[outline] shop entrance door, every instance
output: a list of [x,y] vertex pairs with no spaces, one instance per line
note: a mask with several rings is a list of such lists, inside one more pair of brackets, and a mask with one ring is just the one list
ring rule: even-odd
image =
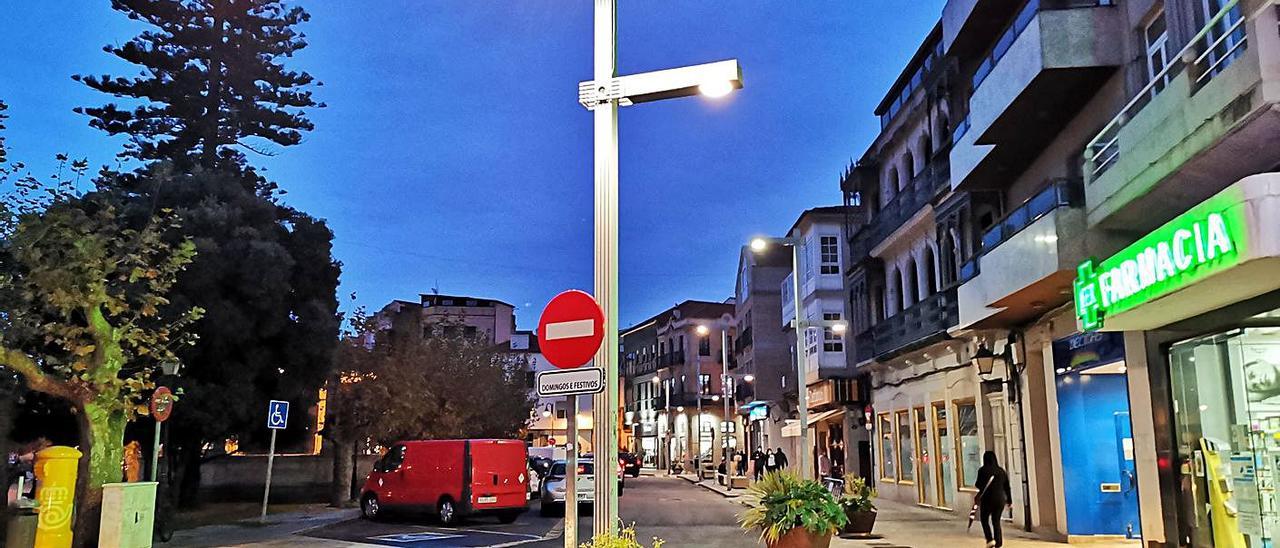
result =
[[1118,466],[1120,473],[1120,490],[1122,498],[1123,519],[1128,521],[1125,525],[1125,533],[1127,538],[1137,538],[1140,525],[1136,521],[1138,517],[1138,489],[1130,412],[1115,412],[1114,421],[1116,439]]

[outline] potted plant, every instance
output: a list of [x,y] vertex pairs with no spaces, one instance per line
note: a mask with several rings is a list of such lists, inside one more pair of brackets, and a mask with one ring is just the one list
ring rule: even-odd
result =
[[876,491],[863,478],[847,473],[844,477],[844,492],[839,501],[849,522],[840,532],[845,535],[860,536],[869,535],[873,528],[877,514],[876,509],[872,501],[877,495]]
[[816,481],[802,480],[789,473],[770,473],[749,488],[747,502],[748,508],[740,518],[741,527],[748,530],[760,530],[760,538],[771,548],[827,548],[830,544],[831,537],[846,524],[847,518],[841,505],[827,489]]
[[[633,524],[621,529],[617,535],[607,534],[594,536],[590,542],[582,543],[580,548],[644,548],[646,547],[637,540],[637,535]],[[665,542],[654,536],[651,548],[662,548]]]

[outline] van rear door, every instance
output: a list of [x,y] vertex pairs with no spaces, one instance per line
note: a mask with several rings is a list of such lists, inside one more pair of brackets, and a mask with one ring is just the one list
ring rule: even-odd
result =
[[504,508],[525,508],[527,504],[527,451],[523,441],[515,440],[471,440],[470,445],[472,471],[471,496],[471,507],[479,511]]

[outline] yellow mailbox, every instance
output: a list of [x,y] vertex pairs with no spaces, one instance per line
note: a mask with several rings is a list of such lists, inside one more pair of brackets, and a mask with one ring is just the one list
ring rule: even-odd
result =
[[35,542],[35,548],[69,548],[72,544],[72,524],[78,463],[82,453],[74,448],[62,446],[52,446],[36,453],[35,472],[38,481],[36,495],[38,503],[38,523]]

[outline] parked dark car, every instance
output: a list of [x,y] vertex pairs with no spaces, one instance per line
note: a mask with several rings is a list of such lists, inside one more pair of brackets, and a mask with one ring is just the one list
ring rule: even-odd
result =
[[641,466],[641,460],[639,456],[635,454],[624,452],[619,453],[619,464],[624,468],[624,473],[632,476],[633,477],[639,477]]

